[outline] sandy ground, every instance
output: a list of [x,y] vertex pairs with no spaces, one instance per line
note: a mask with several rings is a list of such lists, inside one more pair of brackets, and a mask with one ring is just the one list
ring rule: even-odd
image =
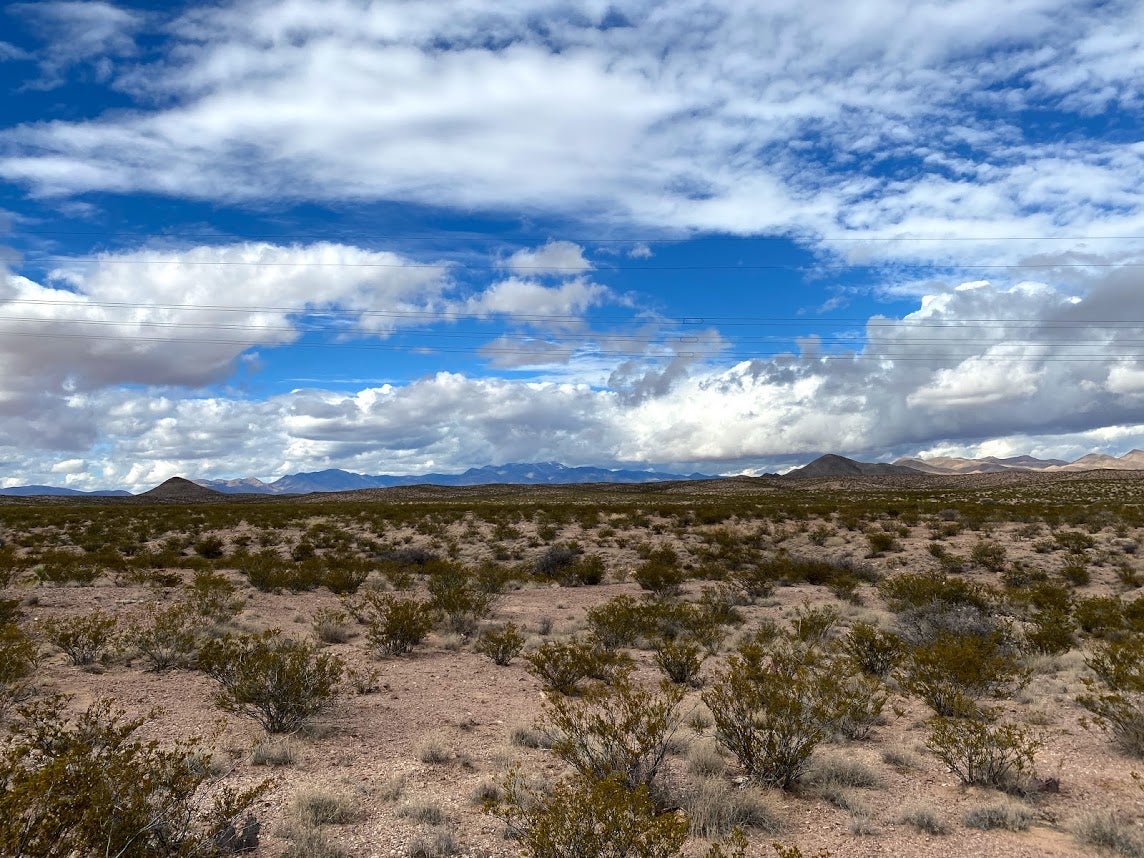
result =
[[[149,674],[140,660],[123,657],[96,671],[81,670],[49,648],[37,681],[42,690],[75,694],[75,707],[106,696],[133,714],[159,706],[160,714],[143,729],[163,741],[198,734],[216,747],[216,764],[231,784],[250,784],[271,776],[275,784],[256,806],[264,830],[259,855],[278,856],[285,848],[291,801],[298,795],[321,789],[349,797],[364,810],[364,821],[325,829],[329,839],[350,856],[401,856],[428,827],[408,816],[408,807],[428,803],[442,810],[467,856],[518,855],[500,822],[473,804],[473,792],[516,765],[555,778],[568,767],[544,750],[516,747],[509,739],[514,728],[533,724],[541,713],[542,689],[520,658],[503,668],[471,650],[471,641],[435,634],[409,657],[382,659],[371,653],[362,628],[357,625],[349,642],[329,647],[356,670],[377,672],[379,690],[368,694],[347,693],[304,734],[269,741],[289,744],[296,757],[290,765],[271,768],[252,764],[251,751],[266,739],[258,724],[215,708],[213,681],[192,670]],[[823,848],[835,856],[1072,856],[1092,854],[1069,833],[1078,819],[1091,810],[1113,810],[1139,830],[1144,819],[1144,795],[1130,775],[1144,764],[1119,754],[1103,732],[1084,728],[1084,710],[1075,702],[1085,670],[1081,651],[1036,660],[1031,684],[1001,704],[1014,719],[1037,726],[1045,743],[1036,760],[1039,776],[1059,779],[1060,791],[1040,795],[1027,804],[1036,820],[1026,832],[978,831],[961,823],[965,811],[1001,799],[995,791],[964,787],[923,746],[928,709],[918,701],[893,695],[884,722],[864,741],[824,745],[818,753],[861,759],[879,774],[881,786],[859,791],[866,813],[859,827],[851,814],[810,795],[774,794],[784,824],[780,834],[752,833],[750,855],[772,855],[771,840],[798,844],[807,856]],[[654,517],[645,530],[586,530],[569,523],[538,547],[534,522],[518,523],[519,536],[501,547],[522,562],[536,556],[546,543],[575,538],[588,552],[604,555],[609,573],[603,586],[571,588],[531,584],[507,593],[489,622],[517,622],[538,645],[545,624],[549,640],[584,630],[585,610],[619,594],[641,595],[627,576],[639,561],[634,547],[645,541],[673,545],[692,558],[706,531],[739,525],[693,526],[681,535]],[[40,620],[100,608],[128,619],[145,605],[177,599],[178,587],[160,591],[101,579],[92,586],[54,587],[20,582],[6,592],[24,599],[25,625],[33,629]],[[243,631],[274,627],[299,638],[312,637],[314,612],[342,604],[329,592],[269,594],[257,592],[237,572],[228,572],[247,602],[235,625]],[[839,602],[824,588],[798,586],[779,589],[773,598],[742,608],[748,630],[764,618],[781,619],[806,602],[838,604],[845,621],[891,618],[874,587],[862,586],[859,605]],[[864,533],[816,520],[781,524],[767,538],[800,555],[865,558],[868,548]],[[938,568],[926,547],[940,522],[921,521],[899,538],[901,550],[864,560],[886,574]],[[1005,547],[1009,559],[1056,572],[1064,561],[1062,553],[1037,553],[1035,540],[1014,523],[992,528],[987,537]],[[1092,558],[1102,554],[1143,572],[1144,562],[1119,547],[1144,538],[1144,532],[1098,531]],[[489,524],[456,524],[443,536],[464,542],[463,558],[488,556]],[[1091,564],[1093,581],[1079,590],[1084,595],[1115,593],[1128,600],[1141,593],[1121,585],[1111,563]],[[931,807],[951,828],[947,835],[924,835],[900,820],[905,809]],[[686,746],[710,738],[684,726],[668,777],[687,779]],[[442,539],[411,531],[385,535],[396,543],[439,548]],[[964,532],[943,540],[949,551],[967,556],[982,533]],[[658,677],[648,652],[636,651],[637,677],[650,682]],[[882,761],[886,751],[908,752],[916,766],[905,772]],[[447,749],[446,762],[421,762],[428,742]],[[824,523],[834,532],[822,545],[811,544],[809,532]],[[995,584],[994,574],[969,566],[966,576]],[[689,691],[683,711],[699,706],[699,690]],[[693,840],[688,854],[700,854],[705,844]],[[689,583],[688,598],[699,594],[699,582]],[[729,759],[728,778],[737,774]]]

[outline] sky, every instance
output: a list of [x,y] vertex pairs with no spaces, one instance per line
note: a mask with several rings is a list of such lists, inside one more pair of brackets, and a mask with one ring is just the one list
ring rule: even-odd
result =
[[145,489],[171,476],[266,478],[327,468],[402,475],[525,461],[708,473],[757,473],[788,468],[828,451],[883,462],[904,455],[1030,455],[1065,458],[1144,447],[1144,3],[1067,0],[857,0],[848,4],[733,0],[230,0],[194,4],[52,0],[0,5],[0,484]]

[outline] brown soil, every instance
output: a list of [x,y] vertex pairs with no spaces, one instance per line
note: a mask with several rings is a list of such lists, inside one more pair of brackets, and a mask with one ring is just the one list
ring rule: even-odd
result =
[[[504,668],[473,652],[469,640],[436,634],[409,657],[381,659],[371,654],[362,627],[355,626],[350,642],[329,647],[357,671],[378,673],[380,691],[359,696],[350,691],[309,732],[287,739],[297,755],[293,764],[272,769],[252,764],[250,751],[267,737],[254,722],[220,712],[213,703],[213,682],[196,671],[148,672],[127,657],[91,673],[72,666],[58,653],[47,656],[38,679],[41,688],[75,694],[74,706],[107,696],[132,713],[162,710],[144,729],[164,741],[194,735],[209,737],[231,784],[252,784],[269,775],[276,783],[256,808],[265,833],[259,855],[279,856],[291,801],[298,794],[322,789],[350,797],[367,813],[363,822],[327,828],[329,837],[350,856],[400,856],[425,826],[401,814],[410,803],[435,802],[451,819],[466,856],[518,855],[499,821],[483,813],[470,799],[479,785],[498,779],[515,764],[555,779],[568,768],[546,751],[513,746],[512,728],[530,725],[541,715],[542,687],[520,658]],[[1033,679],[1011,699],[997,702],[1013,719],[1039,726],[1045,742],[1036,762],[1040,777],[1059,779],[1060,791],[1040,794],[1027,802],[1037,821],[1025,832],[977,831],[961,823],[966,810],[1001,799],[997,792],[965,788],[923,747],[929,710],[918,701],[895,695],[884,723],[865,741],[823,746],[821,753],[859,758],[879,773],[882,786],[859,791],[869,818],[858,834],[851,814],[810,795],[779,794],[785,828],[777,835],[752,833],[750,855],[773,855],[771,840],[798,844],[807,856],[824,849],[836,856],[1074,856],[1092,854],[1069,831],[1090,810],[1113,810],[1138,828],[1144,817],[1144,795],[1131,776],[1144,765],[1119,753],[1102,731],[1085,727],[1085,711],[1075,701],[1085,669],[1080,651],[1062,656],[1033,660]],[[599,533],[608,524],[606,511],[597,529],[564,524],[554,539],[537,540],[534,521],[518,522],[519,536],[499,546],[524,563],[553,541],[572,539],[606,559],[610,577],[602,586],[570,588],[531,583],[506,594],[492,620],[515,622],[530,633],[532,647],[546,637],[559,638],[585,629],[585,610],[619,594],[641,594],[628,577],[638,563],[638,543],[672,544],[689,557],[712,529],[751,530],[758,522],[692,526],[680,534],[669,520],[651,516],[647,529]],[[18,582],[4,594],[21,596],[29,629],[42,619],[103,608],[128,622],[142,606],[178,599],[178,587],[160,591],[104,578],[92,586],[54,587]],[[269,594],[256,591],[236,572],[226,571],[248,602],[235,624],[243,631],[276,627],[298,638],[311,638],[314,612],[342,604],[329,592]],[[773,599],[741,608],[747,630],[765,618],[781,620],[805,602],[837,604],[847,622],[865,618],[893,620],[874,587],[859,589],[860,606],[839,602],[826,589],[804,586],[780,588]],[[882,492],[903,488],[900,476],[791,483],[767,479],[658,487],[650,495],[798,492]],[[1144,539],[1144,530],[1097,531],[1091,582],[1081,595],[1116,593],[1129,600],[1141,593],[1120,584],[1112,559],[1144,573],[1144,563],[1120,546]],[[773,546],[801,555],[866,558],[865,534],[830,523],[833,532],[823,545],[811,544],[810,533],[822,520],[775,524],[769,538]],[[1064,561],[1061,553],[1038,553],[1035,541],[1015,521],[982,533],[966,531],[943,540],[949,552],[966,556],[982,535],[1005,546],[1009,559],[1056,573]],[[970,477],[924,477],[935,487],[1028,488],[1065,503],[1077,474],[995,474]],[[461,545],[462,560],[489,557],[491,526],[469,522],[432,537],[410,530],[385,534],[391,542],[439,550],[450,538]],[[899,538],[901,549],[867,561],[884,573],[937,568],[927,549],[933,531],[925,519]],[[357,502],[521,497],[521,491],[415,488],[353,494]],[[948,835],[923,835],[901,820],[906,808],[931,807],[952,829]],[[544,488],[527,494],[528,502],[555,497],[592,503],[593,489]],[[1144,494],[1138,474],[1110,471],[1099,478],[1122,486],[1138,502]],[[904,772],[882,761],[885,751],[909,751],[917,767]],[[651,682],[658,676],[648,652],[635,651],[638,678]],[[422,763],[421,750],[432,740],[447,749],[447,762]],[[998,577],[971,565],[965,575],[992,584]],[[669,769],[679,779],[687,778],[682,748]],[[700,691],[690,691],[683,710],[697,707]],[[686,726],[679,733],[685,744],[701,740]],[[624,487],[608,486],[608,498],[626,494]],[[686,597],[697,597],[702,584],[692,581]],[[688,854],[699,855],[705,844],[694,840]]]

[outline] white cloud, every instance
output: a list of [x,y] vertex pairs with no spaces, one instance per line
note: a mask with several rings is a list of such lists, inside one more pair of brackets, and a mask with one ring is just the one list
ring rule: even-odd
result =
[[573,322],[586,310],[607,300],[611,294],[607,288],[583,279],[569,280],[557,286],[545,286],[533,280],[513,277],[496,283],[467,302],[464,310],[481,316],[504,315],[535,317],[538,323],[556,324]]
[[[98,0],[39,0],[12,4],[5,10],[9,15],[18,17],[41,34],[47,45],[38,55],[41,78],[31,84],[35,88],[52,88],[61,84],[69,69],[79,64],[90,64],[98,79],[107,81],[113,73],[117,59],[136,53],[134,35],[143,26],[144,16]],[[24,59],[26,55],[15,54],[11,58]],[[4,53],[0,44],[0,57]]]
[[553,240],[538,248],[530,250],[526,249],[515,252],[505,261],[505,266],[514,272],[526,276],[537,276],[543,274],[554,274],[566,276],[589,270],[593,267],[583,254],[583,248],[574,242]]
[[[1025,133],[1011,118],[1032,110],[1135,109],[1142,53],[1137,5],[1043,0],[832,4],[683,1],[666,7],[644,2],[443,0],[416,8],[391,0],[297,0],[289,4],[238,0],[192,10],[169,28],[175,44],[166,57],[117,72],[115,85],[138,98],[138,107],[89,120],[26,124],[0,133],[0,175],[46,195],[141,191],[212,200],[396,200],[460,208],[569,214],[596,226],[623,222],[658,229],[793,233],[803,238],[900,235],[906,241],[871,243],[871,258],[975,259],[1012,262],[1017,255],[1078,249],[1060,237],[1144,234],[1144,148],[1104,135]],[[630,26],[602,27],[606,15],[622,17]],[[947,237],[949,242],[911,242],[918,235]],[[1010,236],[1043,237],[1041,242],[1006,242]]]
[[[5,473],[20,472],[27,482],[51,482],[55,464],[75,487],[127,484],[140,489],[175,473],[199,477],[244,474],[266,477],[332,466],[373,473],[454,470],[491,462],[552,459],[572,464],[644,464],[717,472],[775,468],[826,450],[880,457],[928,452],[1005,455],[1018,452],[1074,458],[1090,448],[1119,451],[1144,444],[1144,400],[1126,394],[1140,389],[1140,370],[1119,358],[1073,360],[1097,347],[1114,356],[1144,336],[1144,325],[1106,325],[1106,304],[1114,301],[1125,318],[1144,318],[1144,298],[1111,276],[1074,303],[1069,294],[1043,284],[983,285],[966,291],[952,288],[901,319],[871,318],[867,350],[844,359],[822,342],[797,355],[720,365],[718,335],[711,331],[710,350],[702,360],[632,361],[614,357],[612,376],[599,384],[472,377],[452,372],[349,392],[304,388],[260,402],[218,394],[191,396],[168,387],[143,392],[114,386],[57,395],[56,407],[24,432],[46,432],[37,444],[23,442],[13,428],[28,422],[26,416],[0,418],[0,455]],[[537,347],[534,364],[565,359]],[[80,461],[105,463],[77,474]]]

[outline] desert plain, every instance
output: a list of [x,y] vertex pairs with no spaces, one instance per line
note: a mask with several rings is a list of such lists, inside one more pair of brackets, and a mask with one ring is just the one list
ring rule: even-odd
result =
[[[196,736],[208,760],[204,791],[264,785],[245,813],[259,822],[257,856],[509,856],[523,854],[495,807],[513,776],[535,795],[578,774],[567,755],[554,750],[553,701],[608,711],[609,687],[588,675],[567,697],[544,680],[529,656],[572,640],[624,664],[622,686],[677,699],[653,784],[654,812],[690,826],[681,854],[698,857],[737,827],[747,837],[747,855],[1060,856],[1144,854],[1143,749],[1102,721],[1091,700],[1115,695],[1144,722],[1141,688],[1112,688],[1093,668],[1102,653],[1125,653],[1144,635],[1144,472],[1122,471],[1055,474],[724,480],[632,486],[410,488],[284,498],[222,496],[177,480],[140,499],[10,499],[0,500],[3,582],[11,623],[35,648],[34,669],[11,687],[2,717],[9,747],[23,707],[62,693],[72,715],[101,700],[141,721],[137,735],[167,747]],[[751,770],[725,742],[710,696],[751,644],[822,653],[808,669],[833,671],[873,700],[859,723],[831,723],[788,784]],[[337,683],[319,711],[285,732],[269,733],[257,719],[219,705],[220,683],[188,650],[160,669],[139,644],[159,613],[188,604],[197,647],[276,629],[340,665]],[[1004,674],[951,683],[961,696],[945,719],[1016,728],[1024,758],[992,782],[971,783],[935,747],[934,681],[919,674],[926,646],[958,635],[988,637]],[[432,628],[403,653],[385,649],[371,624],[396,600],[432,606]],[[115,620],[97,652],[82,665],[60,646],[60,628],[92,614]],[[657,658],[667,643],[697,641],[698,671],[677,685],[667,680]],[[499,666],[480,642],[511,623],[523,649]],[[864,670],[857,626],[893,644],[882,670]],[[617,635],[608,605],[635,606],[637,629]],[[476,599],[448,604],[447,579]]]

